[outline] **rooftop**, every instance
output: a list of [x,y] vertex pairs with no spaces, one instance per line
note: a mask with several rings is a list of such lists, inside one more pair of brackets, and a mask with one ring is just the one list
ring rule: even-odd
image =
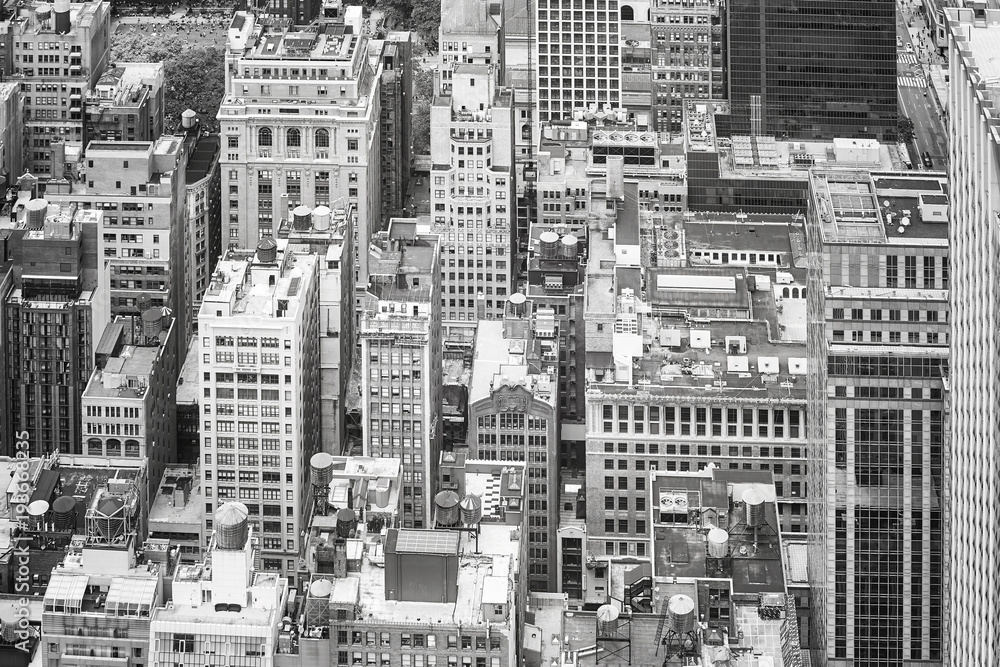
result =
[[124,345],[117,355],[108,358],[103,369],[96,367],[83,394],[83,400],[112,398],[121,399],[139,399],[144,398],[148,390],[151,375],[155,372],[166,339],[165,332],[161,332],[159,345]]
[[[375,624],[383,623],[406,624],[441,624],[484,627],[487,622],[482,613],[483,598],[496,584],[494,577],[507,578],[508,588],[514,585],[520,541],[513,538],[518,532],[513,526],[485,523],[481,524],[477,555],[475,538],[466,532],[401,530],[398,535],[403,536],[413,533],[435,533],[445,540],[457,540],[455,547],[460,552],[457,582],[457,598],[455,603],[441,603],[386,600],[385,578],[386,570],[373,564],[368,556],[362,558],[359,572],[348,572],[347,580],[358,580],[357,588],[353,584],[336,587],[330,597],[331,603],[354,603],[360,606],[359,621]],[[371,554],[374,544],[365,544],[367,554]],[[334,597],[339,593],[347,594],[347,598],[341,599]]]
[[160,486],[153,500],[148,519],[151,532],[168,529],[155,524],[184,524],[190,526],[197,532],[201,528],[203,507],[201,503],[200,478],[197,467],[172,464],[165,468]]
[[275,261],[262,260],[262,256],[259,252],[252,262],[240,259],[219,261],[203,301],[202,311],[210,315],[218,303],[232,304],[232,316],[259,316],[294,319],[305,290],[314,277],[317,259],[315,255],[287,251],[287,241],[278,240]]
[[791,251],[790,230],[801,228],[799,216],[778,215],[724,213],[711,212],[685,216],[683,227],[687,251],[708,250],[758,250],[789,255]]
[[811,191],[824,243],[885,244],[940,244],[947,243],[948,229],[947,221],[948,213],[947,183],[945,175],[936,176],[922,175],[912,178],[902,175],[843,170],[830,171],[816,170],[810,173]]
[[352,28],[344,23],[320,20],[308,26],[291,26],[288,21],[280,19],[258,19],[254,27],[254,31],[243,52],[244,58],[284,60],[313,60],[328,64],[332,61],[342,64],[351,64],[359,50],[358,45],[364,43],[364,36],[352,34]]
[[200,379],[200,349],[194,344],[189,350],[179,374],[177,383],[176,398],[178,405],[184,405],[197,404],[201,396]]
[[510,387],[519,386],[526,388],[537,399],[546,401],[553,407],[557,406],[557,398],[553,385],[553,379],[546,373],[539,374],[531,373],[528,364],[528,352],[529,341],[522,339],[508,339],[504,337],[504,323],[499,320],[483,320],[478,323],[469,398],[470,404],[488,397],[502,385]]

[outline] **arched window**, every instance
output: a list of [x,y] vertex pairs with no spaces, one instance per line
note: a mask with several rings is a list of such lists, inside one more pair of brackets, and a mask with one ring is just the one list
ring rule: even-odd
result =
[[329,132],[325,129],[318,129],[315,134],[315,142],[317,148],[329,148]]
[[138,458],[140,454],[140,444],[137,440],[129,439],[124,442],[125,453],[125,457]]
[[290,148],[297,148],[301,146],[301,131],[295,128],[287,129],[286,140],[286,145]]
[[258,134],[258,145],[264,147],[268,147],[272,146],[272,132],[270,128],[266,127],[259,129]]
[[807,298],[806,297],[806,289],[808,288],[802,288],[801,290],[800,297],[803,299]]
[[106,441],[106,454],[109,456],[121,456],[121,441],[117,439],[113,438]]
[[627,5],[622,5],[620,9],[620,20],[625,21],[634,21],[634,12],[633,8]]
[[98,438],[89,438],[88,441],[88,455],[103,455],[104,449],[102,440]]
[[784,287],[782,291],[782,296],[787,299],[790,295],[790,291],[788,287]]
[[522,128],[521,135],[522,140],[531,140],[531,129],[530,124],[526,123]]
[[794,298],[798,298],[799,296],[799,289],[797,288],[793,288],[792,293],[792,297]]

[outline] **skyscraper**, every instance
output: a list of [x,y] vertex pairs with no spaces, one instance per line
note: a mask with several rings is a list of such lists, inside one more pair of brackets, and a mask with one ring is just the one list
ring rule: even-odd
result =
[[952,417],[951,421],[949,517],[951,534],[948,583],[950,602],[950,634],[946,651],[951,664],[996,664],[1000,617],[995,613],[1000,601],[1000,552],[996,527],[981,520],[994,514],[1000,504],[1000,493],[996,482],[1000,475],[1000,424],[996,417],[1000,386],[997,364],[1000,354],[997,315],[1000,311],[1000,236],[997,232],[1000,203],[1000,116],[995,106],[1000,94],[1000,60],[996,59],[1000,14],[997,10],[947,9],[950,78],[949,107],[950,165],[949,183],[953,198],[950,220],[950,238],[954,270],[951,306]]
[[817,0],[733,0],[727,7],[729,97],[732,103],[733,134],[775,135],[795,139],[849,137],[894,140],[897,126],[896,31],[894,0],[877,0],[865,3]]
[[[811,201],[806,235],[811,263],[807,293],[810,380],[808,384],[809,520],[814,646],[829,667],[890,667],[942,665],[943,619],[944,450],[947,430],[948,308],[949,267],[947,214],[948,196],[944,176],[926,173],[912,176],[817,168],[810,173]],[[988,660],[954,664],[990,664]]]

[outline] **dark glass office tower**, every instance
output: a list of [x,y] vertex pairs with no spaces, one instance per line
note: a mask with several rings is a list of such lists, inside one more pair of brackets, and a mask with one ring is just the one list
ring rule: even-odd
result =
[[894,0],[731,0],[728,6],[728,74],[734,134],[762,134],[791,139],[872,138],[886,141],[895,140],[897,120],[897,86]]

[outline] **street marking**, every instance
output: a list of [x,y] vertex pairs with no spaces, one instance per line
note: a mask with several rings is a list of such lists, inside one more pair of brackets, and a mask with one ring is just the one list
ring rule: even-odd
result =
[[924,77],[902,76],[898,76],[898,86],[903,87],[926,88],[927,86],[926,80]]
[[898,52],[897,62],[904,64],[917,64],[917,59],[915,54],[908,53],[902,52]]

